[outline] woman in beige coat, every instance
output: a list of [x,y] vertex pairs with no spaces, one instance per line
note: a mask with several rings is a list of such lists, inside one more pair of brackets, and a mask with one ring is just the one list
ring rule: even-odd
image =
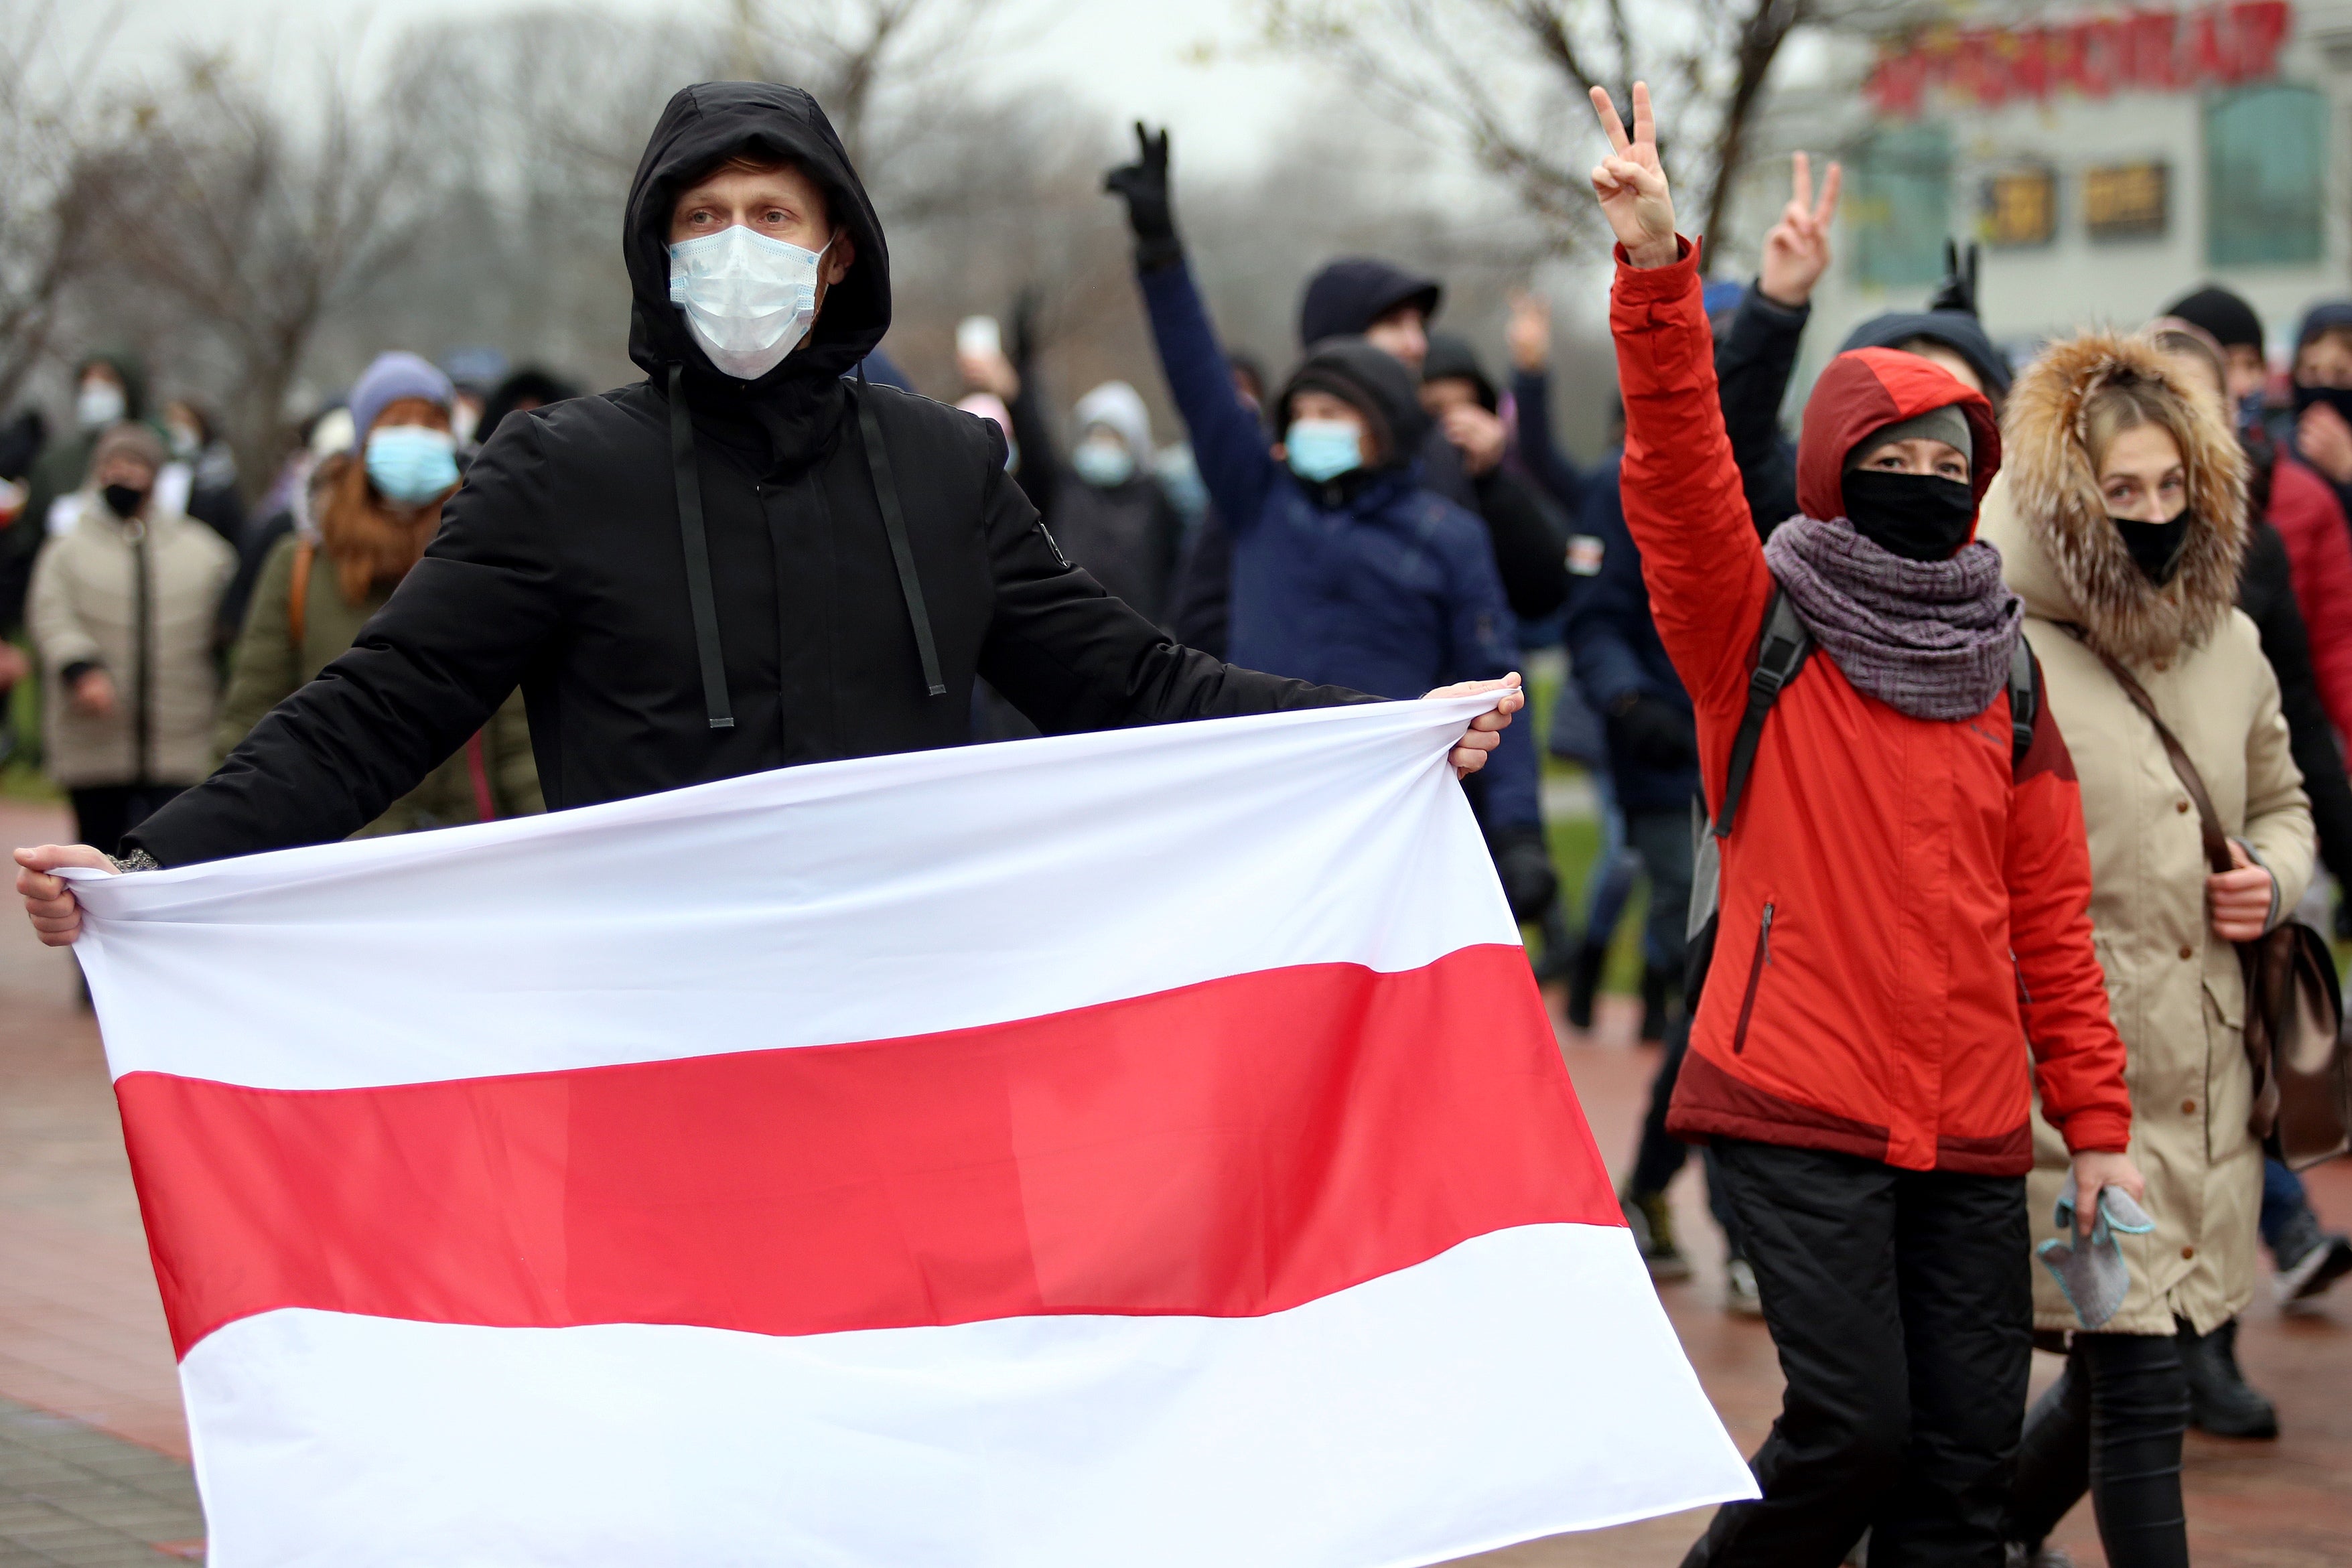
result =
[[[2244,994],[2233,942],[2257,936],[2294,905],[2310,876],[2315,841],[2273,678],[2252,622],[2234,608],[2243,531],[2243,455],[2221,411],[2147,340],[2093,334],[2053,346],[2016,382],[2004,418],[2005,470],[1985,504],[1982,535],[2002,553],[2006,581],[2022,599],[2047,696],[2078,769],[2093,869],[2092,918],[2114,1019],[2127,1048],[2134,1111],[2131,1155],[2145,1175],[2152,1233],[2121,1238],[2131,1289],[2114,1316],[2088,1333],[2047,1271],[2036,1280],[2038,1327],[2074,1330],[2065,1375],[2031,1414],[2021,1451],[2011,1536],[2034,1546],[2088,1486],[2113,1568],[2188,1562],[2178,1471],[2189,1396],[2176,1333],[2213,1333],[2252,1299],[2262,1155],[2248,1129],[2253,1082],[2240,1039]],[[2237,870],[2210,873],[2198,816],[2157,734],[2106,660],[2138,682],[2194,763],[2233,846]],[[2037,1115],[2032,1221],[2045,1238],[2066,1164],[2063,1144]]]
[[213,529],[159,506],[152,492],[165,456],[160,439],[145,425],[124,423],[107,430],[95,443],[83,501],[71,530],[47,543],[35,566],[26,620],[48,683],[44,730],[47,771],[74,802],[80,840],[113,853],[122,835],[181,789],[205,778],[212,768],[208,741],[219,695],[215,656],[215,614],[235,567],[235,554]]

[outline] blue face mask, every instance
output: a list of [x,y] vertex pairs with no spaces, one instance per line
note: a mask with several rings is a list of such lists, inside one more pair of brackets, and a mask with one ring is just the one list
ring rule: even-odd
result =
[[1122,440],[1090,438],[1080,443],[1072,452],[1071,464],[1080,478],[1088,485],[1107,488],[1120,486],[1133,476],[1136,467],[1133,455]]
[[1296,475],[1312,483],[1320,485],[1362,465],[1360,432],[1356,425],[1343,421],[1299,419],[1290,424],[1285,437],[1287,464]]
[[455,442],[451,434],[421,426],[401,425],[375,429],[367,437],[364,457],[367,476],[380,493],[396,503],[413,506],[426,502],[458,483],[459,476],[454,456]]

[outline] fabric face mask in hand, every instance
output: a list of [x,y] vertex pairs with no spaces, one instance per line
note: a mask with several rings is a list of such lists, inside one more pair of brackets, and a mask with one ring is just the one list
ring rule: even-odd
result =
[[823,251],[813,252],[737,224],[719,233],[670,246],[670,299],[683,310],[691,331],[715,366],[727,374],[748,382],[764,375],[803,341],[816,314],[815,290]]
[[1322,484],[1361,466],[1361,434],[1355,425],[1342,421],[1301,419],[1292,422],[1284,438],[1287,464],[1297,476],[1312,483]]
[[128,411],[125,395],[121,388],[108,381],[93,380],[84,383],[79,391],[76,406],[77,423],[84,430],[98,430],[121,421]]
[[365,450],[365,467],[368,477],[381,494],[397,503],[413,506],[427,501],[456,485],[459,476],[455,459],[455,440],[449,433],[420,426],[404,425],[376,429],[368,435]]
[[2064,1233],[2064,1239],[2047,1239],[2035,1249],[2035,1256],[2049,1270],[2086,1330],[2098,1330],[2115,1314],[2129,1291],[2129,1274],[2115,1233],[2143,1235],[2154,1230],[2153,1221],[2129,1195],[2112,1186],[2103,1187],[2087,1242],[2074,1229],[2079,1195],[2074,1176],[2069,1171],[2057,1202],[2053,1223]]
[[1135,470],[1134,456],[1124,442],[1115,439],[1090,439],[1081,442],[1072,453],[1072,466],[1082,480],[1091,486],[1107,488],[1118,486],[1131,477]]
[[1919,561],[1946,560],[1970,540],[1975,526],[1976,504],[1970,485],[1941,476],[1860,469],[1845,474],[1842,486],[1848,519],[1862,536],[1900,558]]
[[2151,583],[2159,588],[2168,584],[2176,573],[2193,515],[2186,508],[2177,517],[2159,523],[2108,517],[2136,564]]

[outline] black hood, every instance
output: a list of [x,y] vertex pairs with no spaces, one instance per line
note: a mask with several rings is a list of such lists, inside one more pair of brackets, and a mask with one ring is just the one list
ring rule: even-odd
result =
[[1433,279],[1409,273],[1385,262],[1369,258],[1344,258],[1328,263],[1308,281],[1301,300],[1298,338],[1302,345],[1313,346],[1333,338],[1360,336],[1376,321],[1402,304],[1419,304],[1426,322],[1436,315],[1442,298],[1441,286]]
[[127,350],[110,350],[88,354],[77,364],[75,377],[77,391],[81,379],[92,366],[103,365],[113,371],[122,385],[125,403],[124,419],[135,421],[148,417],[148,388],[143,361],[136,353]]
[[1416,460],[1433,425],[1421,406],[1413,376],[1402,362],[1358,336],[1318,341],[1288,376],[1275,403],[1275,428],[1278,432],[1288,428],[1292,400],[1301,392],[1313,390],[1337,396],[1362,413],[1374,426],[1386,453],[1381,468],[1400,468]]
[[2014,375],[2006,355],[1993,342],[1976,316],[1969,312],[1947,309],[1920,312],[1895,312],[1871,318],[1858,325],[1841,347],[1840,353],[1864,348],[1893,348],[1922,338],[1951,349],[1974,368],[1989,396],[1997,399],[2007,396]]
[[[631,186],[625,220],[624,254],[634,296],[629,354],[661,386],[666,386],[668,364],[685,365],[698,423],[709,403],[730,394],[765,403],[803,402],[856,367],[880,342],[891,321],[888,263],[881,225],[837,136],[815,99],[799,89],[761,82],[714,82],[682,89],[669,100],[649,139]],[[745,383],[713,368],[669,297],[668,222],[676,198],[686,183],[722,159],[743,152],[793,161],[827,191],[835,231],[845,230],[855,241],[856,258],[843,281],[828,289],[809,338],[758,382]],[[772,424],[773,411],[762,410],[761,422]]]
[[1496,411],[1499,400],[1496,386],[1486,375],[1469,340],[1452,333],[1430,333],[1428,339],[1428,351],[1421,372],[1423,383],[1441,380],[1460,379],[1472,382],[1478,402],[1490,413]]

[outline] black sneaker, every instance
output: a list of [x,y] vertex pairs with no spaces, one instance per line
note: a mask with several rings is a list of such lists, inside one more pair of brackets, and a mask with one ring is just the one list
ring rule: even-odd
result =
[[2270,1401],[2246,1383],[2235,1359],[2234,1344],[2238,1325],[2234,1318],[2204,1335],[2196,1334],[2185,1322],[2179,1326],[2177,1340],[2190,1394],[2189,1423],[2197,1428],[2213,1436],[2263,1439],[2275,1439],[2279,1431],[2275,1409]]

